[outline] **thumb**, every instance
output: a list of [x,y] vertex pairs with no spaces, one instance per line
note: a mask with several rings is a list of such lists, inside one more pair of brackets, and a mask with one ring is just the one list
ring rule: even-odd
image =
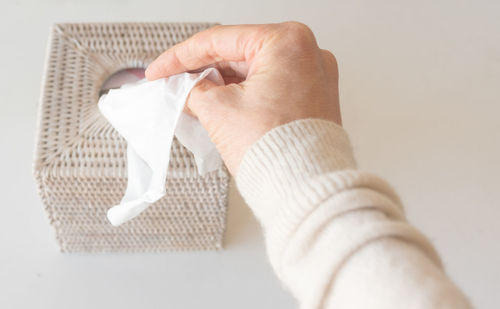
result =
[[210,132],[210,127],[219,120],[222,120],[232,112],[231,103],[234,102],[234,94],[229,87],[223,85],[219,85],[206,78],[197,83],[197,84],[191,91],[187,98],[185,111],[189,114],[198,118],[202,125]]

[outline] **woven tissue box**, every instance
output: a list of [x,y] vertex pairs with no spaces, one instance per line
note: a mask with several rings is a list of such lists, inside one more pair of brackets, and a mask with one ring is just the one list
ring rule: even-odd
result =
[[114,73],[127,68],[144,68],[162,52],[173,45],[212,25],[205,23],[86,23],[82,24],[56,24],[52,29],[38,118],[38,127],[34,171],[40,194],[51,223],[55,229],[58,242],[63,252],[167,251],[174,250],[208,250],[221,248],[225,227],[229,175],[224,167],[203,177],[198,174],[193,156],[174,139],[166,187],[167,195],[152,205],[138,217],[118,227],[114,227],[106,220],[107,209],[120,202],[127,184],[126,142],[101,115],[97,106],[101,86]]

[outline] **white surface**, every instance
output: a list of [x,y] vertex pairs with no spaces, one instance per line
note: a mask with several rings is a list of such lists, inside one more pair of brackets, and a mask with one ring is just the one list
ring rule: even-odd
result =
[[448,272],[478,308],[498,308],[500,283],[500,224],[499,188],[500,182],[500,4],[496,1],[397,1],[281,1],[259,0],[244,2],[228,1],[79,1],[32,1],[5,1],[0,4],[1,63],[0,90],[0,183],[3,213],[0,217],[0,308],[247,308],[294,308],[294,302],[281,288],[267,263],[258,226],[234,188],[231,192],[226,251],[215,253],[184,253],[180,254],[75,256],[63,255],[58,252],[43,208],[36,194],[31,172],[35,117],[49,25],[54,22],[110,21],[217,21],[225,23],[250,23],[297,20],[310,24],[321,46],[334,52],[340,61],[342,103],[345,126],[351,135],[361,167],[383,175],[396,187],[405,202],[409,218],[434,241],[446,264]]

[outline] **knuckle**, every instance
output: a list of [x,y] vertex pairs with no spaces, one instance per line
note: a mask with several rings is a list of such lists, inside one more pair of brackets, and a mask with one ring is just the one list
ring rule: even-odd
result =
[[287,31],[291,36],[309,41],[312,39],[314,39],[314,35],[311,29],[306,25],[302,23],[298,22],[286,22],[285,25]]
[[312,33],[311,29],[305,24],[300,22],[294,21],[287,21],[289,22],[284,22],[283,25],[291,31],[298,34],[311,33]]
[[288,45],[300,51],[305,51],[317,48],[315,37],[311,29],[306,25],[302,23],[293,21],[294,22],[286,22],[282,24],[282,33],[283,37]]
[[335,65],[337,65],[337,60],[334,54],[328,50],[322,50],[323,57],[325,58],[328,63]]

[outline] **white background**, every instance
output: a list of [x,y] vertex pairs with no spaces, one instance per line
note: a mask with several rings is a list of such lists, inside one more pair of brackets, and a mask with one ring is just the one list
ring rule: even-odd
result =
[[51,229],[35,190],[31,169],[36,112],[49,27],[54,22],[122,21],[216,21],[224,23],[257,23],[298,20],[308,24],[316,34],[319,44],[335,53],[340,64],[342,106],[345,126],[352,139],[361,168],[381,174],[395,186],[405,203],[409,219],[432,239],[445,261],[447,272],[479,308],[498,308],[500,284],[500,200],[498,193],[500,186],[500,6],[498,1],[405,1],[395,0],[373,1],[285,1],[255,0],[244,2],[222,0],[132,1],[118,0],[56,1],[2,1],[0,5],[0,193],[0,308],[295,308],[295,302],[281,287],[268,265],[258,224],[233,187],[231,192],[226,249],[220,252],[143,255],[64,255],[58,252]]

